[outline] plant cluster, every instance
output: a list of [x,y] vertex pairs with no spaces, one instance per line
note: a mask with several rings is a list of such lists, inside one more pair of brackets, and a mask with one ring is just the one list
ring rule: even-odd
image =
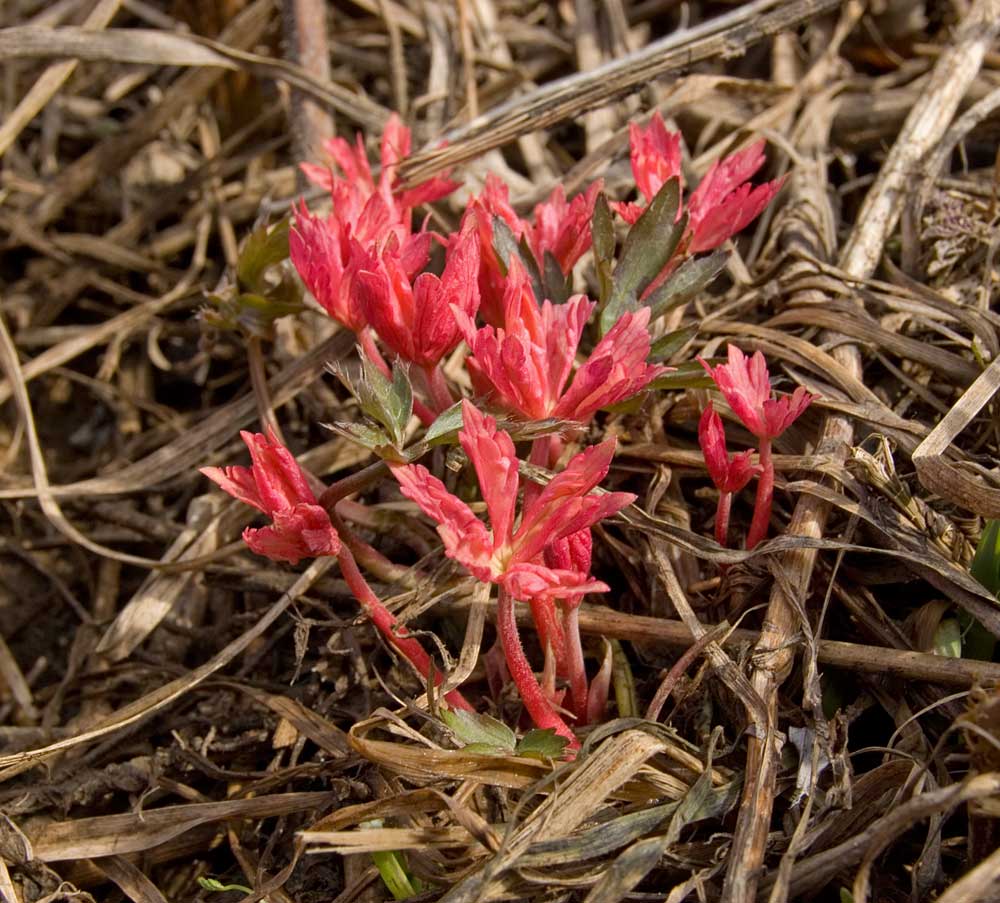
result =
[[[577,617],[583,595],[609,589],[591,576],[592,527],[634,501],[633,494],[599,490],[615,452],[614,438],[581,450],[557,470],[568,441],[581,441],[596,414],[664,384],[669,368],[659,363],[687,344],[690,329],[651,338],[663,314],[696,296],[721,272],[727,257],[719,248],[760,214],[781,188],[781,179],[753,186],[750,180],[765,162],[762,141],[715,164],[696,188],[684,198],[680,140],[656,113],[645,127],[631,125],[631,166],[641,201],[607,202],[600,181],[570,200],[560,186],[525,219],[512,208],[506,184],[490,175],[481,193],[469,199],[457,230],[442,235],[414,218],[416,210],[460,187],[444,175],[408,188],[399,178],[399,167],[410,151],[410,132],[393,116],[382,137],[380,169],[373,174],[360,135],[354,146],[340,137],[327,141],[329,165],[302,164],[308,178],[329,191],[333,209],[325,218],[299,205],[291,228],[265,235],[287,234],[288,254],[302,281],[323,310],[357,337],[361,369],[337,368],[367,419],[331,427],[382,457],[400,489],[436,526],[446,554],[481,583],[497,586],[497,624],[504,665],[536,727],[553,730],[572,749],[579,744],[572,728],[602,718],[610,684],[610,659],[592,677],[587,674]],[[346,525],[343,505],[386,471],[376,467],[322,489],[273,434],[242,434],[251,454],[252,467],[205,468],[202,472],[232,496],[264,512],[271,525],[244,531],[252,551],[282,562],[334,555],[349,587],[383,636],[427,680],[442,683],[423,644],[400,624],[373,591],[358,567],[392,567]],[[774,483],[771,445],[812,400],[801,387],[791,397],[773,398],[764,357],[729,346],[729,363],[706,367],[729,406],[760,443],[759,464],[751,463],[751,451],[728,454],[721,419],[710,404],[700,421],[699,436],[709,474],[720,491],[715,536],[725,545],[732,497],[756,475],[759,487],[746,547],[751,548],[767,534]],[[435,444],[455,441],[474,468],[489,524],[418,460]],[[516,616],[517,602],[528,603],[546,660],[540,682],[522,647]],[[592,250],[596,298],[571,291],[582,260]],[[444,364],[462,342],[461,378],[449,379]],[[455,711],[474,709],[456,688],[444,697]],[[533,439],[525,463],[518,458],[513,434]],[[543,484],[522,475],[526,463],[553,475]],[[418,442],[405,444],[414,414],[426,429]],[[266,303],[253,291],[254,323],[266,318]],[[274,317],[289,313],[285,279],[281,298]],[[260,287],[262,264],[244,269]],[[273,249],[274,243],[258,237],[255,247]],[[615,233],[628,229],[620,246]]]

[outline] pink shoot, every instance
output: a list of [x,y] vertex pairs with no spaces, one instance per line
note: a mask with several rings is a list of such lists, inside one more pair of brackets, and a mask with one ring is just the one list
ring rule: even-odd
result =
[[797,387],[791,396],[772,398],[769,373],[763,354],[759,351],[748,359],[739,348],[730,344],[727,349],[728,363],[712,367],[699,358],[702,365],[713,379],[732,410],[760,443],[759,476],[753,516],[745,545],[750,550],[767,536],[773,499],[774,471],[772,456],[772,442],[786,430],[808,407],[814,397],[802,387]]

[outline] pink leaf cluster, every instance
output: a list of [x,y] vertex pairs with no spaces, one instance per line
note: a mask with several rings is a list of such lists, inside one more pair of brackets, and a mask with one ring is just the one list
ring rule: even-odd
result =
[[510,204],[508,186],[493,174],[488,174],[482,193],[470,202],[467,215],[474,218],[481,247],[481,260],[479,281],[482,300],[481,313],[487,323],[498,325],[502,323],[506,275],[494,247],[494,218],[502,219],[518,241],[524,240],[539,267],[544,269],[546,254],[551,255],[565,277],[591,246],[591,220],[596,200],[603,184],[599,179],[584,192],[567,201],[562,185],[556,186],[547,200],[535,206],[533,220],[521,219]]
[[727,350],[727,363],[712,367],[699,357],[700,362],[712,378],[735,414],[760,443],[760,464],[753,468],[749,462],[750,452],[743,452],[730,458],[726,450],[724,432],[720,418],[710,406],[702,416],[699,428],[699,439],[710,475],[720,491],[716,522],[716,536],[720,544],[725,545],[732,494],[742,490],[755,471],[759,476],[752,520],[745,545],[750,550],[766,536],[772,507],[775,474],[772,456],[772,444],[806,409],[814,398],[802,387],[797,387],[791,396],[773,398],[766,361],[759,350],[750,359],[738,348],[730,344]]
[[645,363],[650,351],[648,307],[624,314],[570,379],[577,349],[595,304],[578,294],[559,306],[546,300],[539,306],[523,267],[516,258],[512,258],[504,292],[502,325],[476,328],[471,317],[456,309],[455,317],[472,352],[466,365],[476,393],[509,412],[525,419],[559,418],[584,423],[599,409],[624,400],[638,393],[668,368]]
[[733,411],[751,433],[761,441],[777,439],[806,409],[814,398],[802,387],[797,387],[792,395],[773,399],[767,366],[764,356],[759,350],[750,359],[737,347],[731,344],[727,346],[728,363],[712,367],[699,358],[701,364],[709,374]]
[[340,539],[325,509],[320,506],[303,472],[293,456],[269,430],[267,436],[244,431],[240,434],[250,451],[252,467],[202,467],[201,472],[233,497],[260,510],[271,518],[272,526],[257,529],[247,528],[243,534],[244,540],[253,551],[271,559],[295,564],[304,558],[338,555],[341,547]]
[[581,532],[633,502],[634,496],[627,493],[593,494],[594,489],[607,473],[614,451],[613,439],[579,453],[525,507],[516,526],[516,501],[519,487],[518,462],[510,435],[496,428],[496,423],[465,400],[462,405],[464,427],[458,437],[475,469],[490,520],[489,529],[464,502],[448,491],[442,482],[420,465],[391,465],[402,492],[436,522],[447,554],[481,581],[499,584],[517,600],[575,598],[590,592],[608,590],[606,585],[589,577],[589,569],[582,571],[572,567],[584,559],[566,554],[561,560],[571,567],[551,567],[541,562],[547,546]]
[[339,172],[309,162],[300,165],[312,182],[330,191],[332,211],[325,219],[309,213],[303,203],[296,211],[295,226],[289,236],[290,257],[308,289],[332,318],[359,334],[369,321],[358,297],[356,282],[357,272],[374,257],[389,260],[388,266],[411,282],[428,262],[433,234],[424,230],[412,233],[412,214],[414,207],[441,198],[456,189],[459,184],[440,176],[403,191],[396,171],[410,151],[410,132],[394,113],[387,124],[381,143],[381,169],[376,182],[367,158],[362,137],[358,135],[354,146],[341,137],[329,138],[324,147]]
[[724,427],[721,419],[710,403],[701,416],[698,429],[699,443],[702,450],[709,475],[715,485],[721,492],[734,493],[741,492],[761,468],[750,463],[754,449],[731,454],[727,450]]
[[[686,210],[688,221],[675,258],[711,250],[742,230],[761,214],[782,187],[783,178],[753,186],[749,181],[765,163],[764,141],[760,140],[742,150],[714,163],[696,188],[678,210],[678,219]],[[633,176],[640,192],[648,204],[669,179],[676,178],[683,183],[681,168],[680,135],[667,130],[660,114],[656,111],[645,129],[633,123],[630,127],[630,153]],[[636,203],[617,203],[612,206],[627,223],[635,224],[645,207]]]
[[[411,133],[396,114],[392,114],[386,124],[381,141],[380,156],[381,166],[377,182],[372,172],[362,137],[359,133],[353,146],[345,138],[333,137],[324,142],[324,148],[331,160],[331,167],[305,162],[299,165],[307,178],[318,186],[334,192],[346,183],[360,200],[365,201],[377,193],[397,220],[409,227],[413,209],[444,197],[458,188],[459,184],[442,175],[422,182],[410,189],[403,189],[398,174],[399,165],[409,156],[411,149]],[[342,176],[334,174],[333,165],[340,169]]]
[[401,358],[424,367],[433,367],[459,343],[461,335],[452,310],[459,311],[467,318],[473,318],[479,305],[478,273],[479,265],[479,241],[473,230],[467,227],[452,238],[447,251],[445,267],[441,277],[425,272],[413,278],[399,258],[391,253],[376,254],[358,249],[357,295],[361,310],[384,343]]

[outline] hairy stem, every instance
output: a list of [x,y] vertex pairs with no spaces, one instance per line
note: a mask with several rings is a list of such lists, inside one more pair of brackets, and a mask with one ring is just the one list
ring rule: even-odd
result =
[[539,684],[525,655],[520,639],[516,621],[515,600],[502,585],[498,594],[497,626],[508,667],[513,681],[519,690],[523,702],[536,726],[543,729],[552,728],[558,735],[567,739],[570,749],[578,749],[580,744],[570,729],[554,710]]
[[[420,642],[411,636],[406,629],[375,594],[359,569],[350,547],[354,543],[348,540],[352,535],[346,524],[335,515],[331,515],[331,522],[340,534],[343,542],[338,558],[342,576],[364,611],[387,640],[392,645],[407,659],[424,679],[433,671],[435,684],[440,685],[444,678],[433,666],[432,661]],[[454,690],[446,694],[445,698],[452,706],[469,711],[475,711],[458,690]]]

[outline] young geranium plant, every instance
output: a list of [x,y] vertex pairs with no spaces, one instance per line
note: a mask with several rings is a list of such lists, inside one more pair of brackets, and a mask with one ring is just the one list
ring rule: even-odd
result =
[[[268,302],[255,337],[258,350],[273,317],[300,310],[298,282],[276,278],[288,257],[318,304],[337,322],[357,335],[360,362],[335,361],[330,366],[356,400],[360,416],[329,425],[338,434],[366,447],[383,459],[326,487],[304,472],[276,433],[243,435],[251,454],[251,467],[206,468],[203,472],[226,492],[263,513],[271,523],[246,529],[243,537],[252,551],[287,565],[315,557],[336,557],[347,585],[383,636],[427,680],[442,681],[422,643],[397,621],[362,574],[359,565],[389,582],[413,576],[360,539],[347,520],[373,526],[371,514],[357,499],[391,472],[404,495],[435,523],[447,555],[488,588],[496,585],[498,634],[504,663],[535,725],[578,747],[574,729],[602,718],[612,671],[608,655],[595,675],[588,675],[578,621],[582,597],[609,587],[591,576],[595,525],[635,500],[631,493],[600,491],[616,448],[613,438],[586,447],[600,411],[616,410],[676,375],[660,362],[691,341],[691,327],[652,339],[661,313],[692,298],[722,271],[727,256],[717,248],[761,213],[780,188],[780,181],[749,183],[765,162],[761,142],[716,163],[686,200],[682,191],[681,140],[656,114],[646,127],[631,126],[631,163],[641,202],[607,202],[599,181],[572,198],[558,185],[528,218],[517,213],[504,183],[492,175],[446,235],[429,231],[416,209],[447,196],[458,186],[446,176],[404,186],[398,171],[411,149],[410,131],[394,115],[385,126],[376,174],[362,142],[333,138],[326,145],[329,162],[302,164],[307,177],[330,192],[331,210],[322,216],[299,204],[292,225],[258,230],[238,279],[242,294]],[[710,476],[720,491],[715,536],[725,544],[732,497],[759,475],[749,548],[766,534],[774,483],[771,443],[811,401],[801,388],[788,399],[772,399],[765,363],[730,347],[728,363],[708,370],[732,408],[759,440],[760,465],[751,464],[750,452],[728,453],[721,420],[711,407],[703,415],[698,434]],[[435,444],[458,442],[473,466],[489,523],[418,460]],[[515,613],[519,602],[529,604],[544,656],[543,679],[539,681],[522,644]],[[597,284],[594,298],[572,290],[590,251]],[[522,746],[501,730],[497,748],[551,752],[559,745]],[[452,711],[473,709],[459,689],[444,694]],[[532,439],[526,462],[516,456],[514,438]],[[619,248],[615,212],[629,229]],[[414,414],[427,429],[412,443]],[[586,446],[564,461],[568,440]],[[483,408],[507,418],[504,430]],[[474,723],[463,714],[452,727]]]

